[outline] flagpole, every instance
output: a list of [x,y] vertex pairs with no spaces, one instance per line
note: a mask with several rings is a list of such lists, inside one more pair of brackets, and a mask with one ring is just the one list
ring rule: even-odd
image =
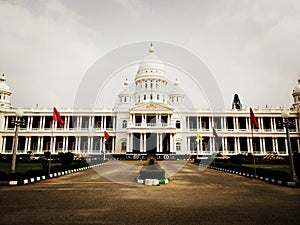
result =
[[50,176],[51,168],[51,157],[54,143],[53,138],[53,134],[54,120],[52,120],[51,133],[51,137],[52,141],[51,139],[52,145],[50,151],[49,157],[48,170],[48,176]]
[[254,142],[253,133],[253,126],[254,126],[252,122],[251,124],[251,128],[252,140],[252,144],[253,158],[254,171],[255,179],[256,177],[256,165],[255,160],[254,149],[254,145],[253,140]]

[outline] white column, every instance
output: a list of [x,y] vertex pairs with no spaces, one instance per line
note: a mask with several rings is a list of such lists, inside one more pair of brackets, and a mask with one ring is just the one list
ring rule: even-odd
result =
[[143,135],[144,134],[140,133],[140,152],[143,152],[143,148],[144,150],[143,145]]
[[187,154],[190,154],[190,137],[187,137]]
[[146,152],[147,152],[147,150],[146,146],[147,148],[146,143],[146,133],[142,134],[144,135],[144,139],[143,144],[144,144],[143,151]]
[[82,121],[82,116],[78,117],[80,118],[79,130],[80,128],[80,131],[83,126]]
[[43,149],[44,137],[41,137],[40,140],[40,149],[42,153]]
[[275,132],[276,132],[276,128],[277,130],[276,125],[276,120],[277,119],[273,118],[273,123],[274,127],[273,127]]
[[277,153],[279,153],[278,148],[278,141],[276,137],[274,140],[275,145],[275,149]]
[[237,138],[237,143],[238,149],[238,153],[241,153],[240,146],[240,138]]
[[170,133],[170,153],[173,152],[173,135],[174,134]]
[[[158,147],[160,147],[159,142],[160,134],[158,133],[156,134],[157,138],[157,147],[156,152],[159,153],[160,152],[160,148]],[[157,121],[157,120],[156,119],[156,121]]]
[[263,154],[266,154],[266,151],[265,140],[266,139],[262,138],[262,146]]
[[29,115],[28,118],[26,128],[28,130],[30,130],[30,125],[31,117]]
[[224,155],[225,151],[225,137],[222,137],[222,144],[221,142],[222,146],[222,152]]
[[250,153],[251,151],[250,144],[250,140],[248,136],[247,139],[247,152]]
[[2,150],[3,154],[5,152],[6,142],[6,137],[3,137]]
[[56,137],[53,137],[53,146],[52,153],[55,153],[56,151]]
[[[26,152],[28,148],[28,137],[25,138],[25,142],[24,151]],[[19,150],[18,148],[17,150]]]
[[[130,133],[127,133],[127,139],[126,148],[126,152],[129,152],[130,148]],[[101,147],[101,142],[100,145]]]
[[101,130],[105,129],[104,128],[104,116],[101,116]]
[[234,151],[236,155],[238,152],[237,145],[237,141],[235,136],[234,139]]
[[259,128],[260,126],[260,130],[264,130],[264,128],[263,117],[262,117],[260,118],[259,119],[260,123]]
[[202,119],[203,118],[199,117],[199,127],[200,133],[202,130]]
[[66,116],[67,121],[66,122],[66,130],[69,130],[70,124],[70,120],[71,116]]
[[[200,149],[200,153],[203,154],[203,145],[202,140],[199,140],[200,147],[199,145]],[[201,124],[201,126],[202,126],[202,125]]]
[[236,132],[237,130],[236,117],[233,117],[233,127]]
[[209,142],[210,150],[209,148],[210,154],[212,154],[213,150],[213,142],[212,138],[209,138]]
[[115,142],[116,138],[114,137],[112,137],[112,153],[115,153]]
[[38,137],[37,148],[37,153],[40,153],[40,137]]
[[228,153],[227,141],[227,137],[225,137],[224,140],[224,150],[227,155]]
[[103,153],[103,137],[100,137],[100,153]]
[[198,139],[196,139],[196,143],[197,147],[196,145],[197,149],[197,155],[200,153],[199,148],[199,144],[200,140]]
[[107,126],[106,121],[106,116],[104,116],[104,127],[103,127],[104,129],[105,131]]
[[285,154],[288,154],[288,147],[287,138],[285,138]]
[[262,142],[262,138],[259,138],[260,149],[259,150],[260,154],[263,154],[263,147]]
[[65,152],[68,152],[68,137],[69,136],[65,137]]
[[130,136],[130,152],[133,152],[133,133],[131,133]]
[[252,138],[253,137],[249,138],[250,148],[250,153],[254,154],[253,143],[253,139]]
[[45,128],[45,116],[42,116],[42,122],[41,129],[44,130]]
[[65,152],[65,137],[63,137],[63,143],[62,152]]
[[163,152],[163,146],[162,133],[160,135],[160,152]]
[[89,155],[90,151],[90,146],[91,148],[90,143],[90,137],[87,137],[87,142],[88,140],[87,144],[88,142],[87,150],[86,150]]

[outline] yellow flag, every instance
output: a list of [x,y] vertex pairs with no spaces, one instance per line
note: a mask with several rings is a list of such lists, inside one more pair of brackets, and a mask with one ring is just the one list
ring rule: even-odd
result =
[[197,132],[196,136],[198,140],[202,140],[203,142],[204,138],[198,133]]

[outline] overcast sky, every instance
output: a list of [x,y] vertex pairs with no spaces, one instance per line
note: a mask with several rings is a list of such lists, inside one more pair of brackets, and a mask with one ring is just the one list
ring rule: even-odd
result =
[[[134,42],[147,40],[168,42],[178,45],[191,51],[199,57],[209,68],[214,76],[221,90],[226,106],[230,108],[234,93],[238,93],[243,104],[249,106],[284,106],[289,107],[292,103],[292,90],[297,84],[297,80],[300,73],[300,1],[274,0],[245,1],[241,0],[191,1],[134,1],[127,0],[95,1],[89,0],[41,1],[37,0],[19,1],[0,1],[0,73],[4,73],[12,92],[12,105],[17,106],[30,106],[38,104],[42,106],[72,107],[77,90],[82,78],[89,68],[102,56],[119,46]],[[132,82],[135,73],[126,75]],[[110,97],[115,98],[116,93],[112,92]],[[122,88],[122,81],[117,85]]]

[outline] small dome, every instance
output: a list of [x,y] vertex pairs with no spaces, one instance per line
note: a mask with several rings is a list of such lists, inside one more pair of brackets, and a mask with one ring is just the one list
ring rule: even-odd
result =
[[125,85],[123,86],[128,86],[129,84],[128,79],[126,78],[123,84]]
[[293,89],[293,93],[300,92],[300,76],[299,74],[298,81],[298,85]]
[[9,92],[10,94],[10,89],[8,85],[6,83],[6,79],[4,73],[0,78],[0,92]]
[[174,83],[174,84],[176,87],[179,86],[180,83],[179,82],[177,78],[176,79]]

